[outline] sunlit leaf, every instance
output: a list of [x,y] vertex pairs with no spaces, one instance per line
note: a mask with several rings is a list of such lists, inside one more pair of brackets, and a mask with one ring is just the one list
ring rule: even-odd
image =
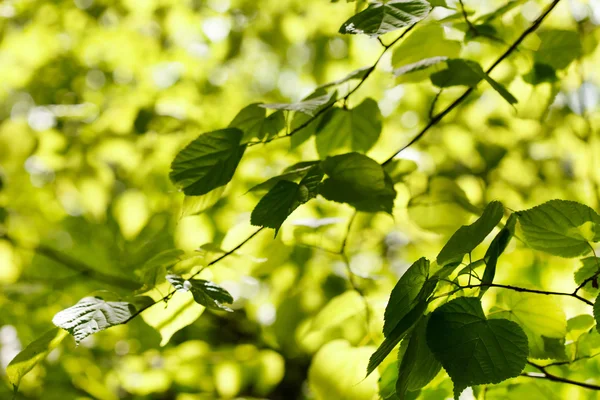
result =
[[245,143],[253,139],[257,139],[262,140],[269,137],[275,136],[277,133],[285,128],[285,118],[281,112],[275,112],[267,118],[265,108],[259,106],[259,102],[249,105],[242,109],[230,123],[228,127],[237,128],[243,131],[244,133],[241,143]]
[[314,116],[321,107],[327,104],[336,97],[336,92],[332,92],[316,97],[312,97],[302,101],[295,103],[281,103],[261,104],[258,106],[270,109],[284,110],[300,112],[306,114],[310,116]]
[[528,345],[527,336],[517,323],[504,319],[486,319],[479,300],[471,297],[461,297],[439,307],[431,315],[427,328],[427,342],[432,352],[442,365],[454,383],[454,392],[455,400],[469,386],[499,382],[519,375],[525,366],[528,354]]
[[74,336],[76,342],[79,343],[88,336],[116,325],[122,324],[128,321],[136,311],[132,304],[125,302],[119,302],[105,301],[98,297],[85,297],[73,306],[59,312],[53,317],[52,321],[54,325],[65,330]]
[[219,310],[233,312],[230,308],[224,305],[233,303],[233,298],[229,292],[220,286],[212,282],[202,279],[191,279],[187,280],[178,275],[168,274],[166,278],[178,292],[190,292],[197,303],[209,309]]
[[378,36],[413,24],[423,19],[428,15],[431,8],[428,2],[423,0],[392,0],[385,3],[373,3],[365,10],[355,15],[346,21],[339,30],[340,33],[347,34],[364,34],[374,36]]
[[240,144],[243,135],[242,131],[236,128],[228,128],[202,134],[177,154],[171,165],[170,177],[172,182],[181,189],[187,196],[198,196],[206,194],[215,189],[225,185],[231,180],[238,165],[244,153],[246,147]]
[[600,216],[590,207],[573,201],[561,200],[552,200],[531,209],[519,212],[519,220],[523,233],[524,238],[528,245],[535,249],[547,252],[551,254],[563,257],[575,257],[587,254],[591,249],[589,242],[600,242]]
[[538,35],[541,40],[541,44],[535,53],[535,60],[539,63],[548,65],[556,69],[563,69],[569,66],[569,64],[581,56],[582,52],[582,46],[580,37],[577,32],[564,30],[553,29],[540,32]]

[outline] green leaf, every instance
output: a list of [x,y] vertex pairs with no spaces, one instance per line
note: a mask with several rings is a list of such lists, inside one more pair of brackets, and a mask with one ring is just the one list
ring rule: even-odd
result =
[[[596,274],[600,271],[600,258],[592,256],[593,257],[587,257],[580,260],[582,264],[581,268],[576,271],[574,275],[575,283],[579,286],[585,281],[590,278]],[[598,293],[598,279],[593,279],[586,283],[582,288],[584,290],[589,293],[595,294]]]
[[431,8],[428,2],[423,0],[392,0],[385,3],[373,3],[365,10],[353,16],[342,25],[339,32],[343,34],[364,34],[372,36],[378,36],[413,24],[425,18],[429,13]]
[[181,218],[188,216],[195,215],[199,214],[214,206],[221,198],[225,190],[226,186],[222,186],[211,191],[206,194],[198,196],[185,196],[183,201],[181,213]]
[[294,111],[303,113],[308,115],[313,116],[320,110],[322,106],[327,105],[331,100],[336,98],[336,92],[331,92],[333,93],[328,93],[315,97],[308,98],[305,100],[295,103],[283,103],[261,104],[259,106],[264,108],[282,110]]
[[220,286],[212,282],[202,279],[191,279],[187,280],[178,275],[171,274],[166,276],[166,278],[178,292],[190,292],[197,303],[209,309],[232,312],[233,310],[223,304],[230,304],[233,302],[233,298],[230,293]]
[[591,248],[589,242],[598,242],[600,238],[600,216],[590,207],[573,201],[561,200],[552,200],[531,209],[519,212],[519,220],[523,233],[524,238],[528,245],[535,249],[547,252],[551,254],[567,258],[580,256],[589,252]]
[[342,84],[351,80],[361,80],[373,69],[372,65],[367,67],[364,67],[353,71],[344,77],[335,81],[330,82],[319,86],[319,89],[324,89]]
[[272,137],[285,128],[285,119],[281,111],[275,112],[266,118],[266,110],[258,105],[261,103],[255,103],[247,106],[239,112],[229,125],[230,128],[237,128],[243,131],[244,133],[241,143],[245,143],[255,138],[261,140]]
[[548,358],[546,351],[546,341],[543,337],[550,339],[563,339],[567,331],[567,323],[566,316],[562,308],[551,297],[525,293],[507,291],[502,293],[501,299],[490,313],[493,318],[504,318],[515,322],[519,324],[526,334],[528,338],[530,356],[537,358]]
[[544,83],[554,83],[558,80],[555,69],[548,65],[539,63],[535,63],[532,68],[530,72],[523,76],[524,81],[533,85]]
[[599,298],[600,300],[600,294],[599,294],[594,303],[593,310],[593,314],[596,324],[596,329],[599,333],[600,331],[600,303]]
[[244,153],[246,146],[240,144],[244,133],[236,128],[228,128],[202,134],[177,154],[171,165],[170,180],[188,196],[198,196],[206,194],[219,187],[226,185],[231,179]]
[[471,87],[476,85],[483,79],[487,81],[509,104],[513,104],[517,103],[517,99],[511,94],[500,84],[494,80],[483,70],[479,64],[471,60],[457,59],[450,59],[446,61],[447,65],[447,69],[435,73],[431,75],[431,82],[436,86],[442,88],[454,86],[467,86]]
[[580,37],[578,33],[574,31],[560,30],[548,30],[537,33],[542,42],[535,53],[535,62],[545,64],[552,67],[557,70],[563,69],[569,66],[575,60],[581,57],[583,51]]
[[[161,336],[160,346],[166,345],[169,341],[173,334],[196,321],[206,308],[196,303],[191,293],[187,293],[177,293],[169,299],[166,304],[160,303],[144,311],[141,315],[145,322],[159,332]],[[169,286],[165,284],[164,290],[169,290]]]
[[409,339],[402,342],[407,344],[403,355],[399,353],[399,360],[401,360],[396,388],[396,394],[400,400],[405,399],[407,391],[416,391],[426,386],[439,372],[441,368],[441,364],[435,357],[429,348],[426,341],[426,328],[428,323],[429,315],[420,320],[411,333]]
[[385,310],[383,332],[387,337],[391,332],[402,319],[416,304],[420,292],[429,276],[430,261],[423,257],[412,264],[401,277],[390,294],[390,298]]
[[432,352],[442,365],[454,383],[454,395],[457,400],[461,392],[469,386],[501,382],[507,379],[518,376],[526,364],[528,352],[527,336],[517,323],[504,319],[486,319],[479,300],[471,297],[462,297],[453,300],[436,309],[431,315],[427,328],[427,342]]
[[179,249],[168,249],[156,254],[142,265],[137,271],[141,276],[141,278],[144,283],[144,288],[148,290],[153,288],[163,280],[166,274],[166,270],[180,261],[180,257],[185,253]]
[[357,153],[349,153],[327,158],[322,164],[323,171],[329,176],[321,185],[320,194],[328,200],[349,204],[359,211],[372,212],[382,211],[391,214],[396,193],[391,180],[380,164],[365,155]]
[[59,312],[53,317],[52,321],[54,325],[65,330],[74,336],[76,342],[79,343],[88,336],[116,325],[125,323],[135,314],[135,308],[132,304],[125,302],[108,302],[98,297],[85,297],[73,306]]
[[470,225],[460,227],[450,238],[437,257],[437,263],[441,266],[460,263],[465,255],[471,253],[492,231],[502,218],[504,209],[501,202],[493,201],[486,206],[480,218]]
[[367,152],[377,141],[380,135],[382,128],[382,116],[376,101],[368,97],[358,106],[350,110],[339,108],[334,108],[328,111],[317,128],[316,144],[318,153],[321,158],[331,155],[335,152],[344,149],[349,149],[359,152]]
[[388,173],[393,182],[396,183],[401,182],[404,178],[406,176],[417,170],[418,166],[414,161],[406,159],[393,159],[391,162],[384,166],[384,170]]
[[479,214],[480,210],[471,205],[464,192],[454,181],[443,177],[434,177],[431,181],[427,192],[411,199],[408,204],[408,215],[419,227],[439,233],[448,233],[453,232],[461,225],[468,221],[472,213]]
[[[307,140],[316,133],[316,129],[322,121],[324,116],[322,110],[325,108],[331,107],[336,101],[336,96],[332,96],[328,103],[319,106],[314,115],[319,114],[318,116],[314,117],[300,112],[294,113],[291,124],[291,131],[299,130],[291,136],[291,148],[296,148]],[[328,94],[323,88],[320,88],[302,100],[305,101],[319,97]]]
[[428,302],[424,300],[421,301],[414,307],[402,318],[391,332],[386,337],[382,343],[375,352],[371,355],[367,369],[367,376],[371,374],[385,359],[389,354],[405,336],[407,332],[423,315],[427,308]]
[[576,331],[587,331],[594,325],[595,321],[593,316],[586,314],[582,314],[571,318],[567,321],[567,332]]
[[285,169],[282,174],[270,178],[266,181],[252,187],[248,192],[263,191],[267,191],[273,187],[278,182],[282,180],[293,181],[303,178],[314,165],[320,163],[320,161],[304,161],[293,165]]
[[54,328],[32,342],[11,360],[6,369],[7,376],[11,384],[17,389],[22,378],[29,372],[40,362],[47,357],[48,353],[57,347],[67,335],[66,331],[58,328]]
[[[392,57],[392,65],[395,69],[394,74],[399,77],[399,83],[410,82],[419,82],[429,77],[429,71],[415,72],[421,69],[434,66],[438,62],[444,61],[449,58],[455,58],[459,56],[461,49],[461,44],[457,41],[447,39],[445,34],[444,27],[438,23],[421,25],[412,30],[406,38],[395,47]],[[403,76],[409,72],[412,72],[409,76]],[[422,43],[427,43],[426,47]],[[442,63],[439,67],[443,67]]]
[[307,172],[303,179],[298,184],[285,180],[278,181],[260,201],[254,209],[251,215],[251,224],[257,226],[261,226],[275,229],[276,233],[287,218],[298,206],[305,203],[316,196],[317,192],[323,178],[323,172],[319,165],[313,165]]
[[[513,236],[517,220],[517,214],[511,214],[505,226],[494,238],[483,259],[486,265],[481,282],[484,285],[493,283],[495,276],[497,263],[500,256],[505,250]],[[482,286],[478,297],[481,298],[489,288],[489,286]]]
[[338,329],[355,318],[359,318],[363,321],[367,314],[366,305],[364,299],[357,291],[349,290],[331,299],[318,313],[312,320],[308,333],[319,332],[326,332]]

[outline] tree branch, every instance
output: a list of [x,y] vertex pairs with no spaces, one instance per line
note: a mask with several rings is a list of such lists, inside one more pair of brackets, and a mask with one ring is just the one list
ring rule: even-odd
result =
[[551,381],[574,385],[588,389],[595,390],[600,390],[600,386],[583,382],[576,381],[561,377],[547,372],[546,367],[538,365],[532,362],[528,361],[528,364],[541,371],[541,374],[535,373],[531,373],[523,372],[520,376],[539,379],[545,379]]
[[[385,165],[389,163],[401,152],[415,143],[423,137],[427,132],[467,98],[474,90],[477,86],[473,86],[468,89],[458,98],[445,109],[431,119],[427,125],[408,143],[398,150],[381,165]],[[549,14],[558,4],[561,0],[554,0],[540,16],[534,21],[530,27],[526,29],[508,49],[486,70],[486,74],[490,73],[518,47],[526,37],[535,31]]]

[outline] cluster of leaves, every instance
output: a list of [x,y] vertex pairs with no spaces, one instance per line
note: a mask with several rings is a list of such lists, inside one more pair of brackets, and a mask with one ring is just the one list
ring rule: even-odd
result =
[[[579,291],[597,289],[600,264],[591,243],[600,242],[600,217],[592,208],[571,201],[553,200],[528,210],[511,213],[502,225],[506,210],[498,200],[488,204],[477,221],[454,232],[433,263],[423,257],[412,264],[395,285],[384,313],[383,342],[370,358],[366,374],[374,372],[400,343],[397,361],[388,366],[380,379],[381,396],[386,399],[404,399],[414,395],[435,378],[443,367],[453,382],[455,399],[468,387],[505,381],[522,374],[529,358],[562,359],[566,351],[565,332],[548,329],[541,334],[529,325],[527,298],[516,299],[507,309],[485,315],[481,300],[488,289],[494,287],[530,294],[570,296],[592,305],[596,326],[600,325],[600,301],[592,302],[579,295]],[[317,197],[351,206],[356,212],[392,214],[397,194],[395,187],[415,167],[406,160],[395,159],[398,149],[383,164],[366,155],[379,140],[383,127],[383,117],[376,100],[369,97],[350,109],[346,101],[378,65],[359,69],[340,79],[321,86],[301,101],[290,103],[252,103],[241,110],[225,128],[203,133],[176,154],[168,177],[185,195],[183,216],[205,212],[219,201],[249,147],[289,137],[294,148],[313,138],[319,159],[301,161],[284,169],[281,173],[251,188],[250,192],[264,193],[251,213],[250,223],[260,229],[272,228],[276,235],[288,217],[299,207]],[[8,375],[15,389],[26,374],[70,333],[78,343],[95,333],[129,321],[162,301],[172,304],[178,292],[189,293],[201,308],[230,312],[234,298],[226,289],[207,279],[198,278],[207,265],[198,269],[197,260],[171,248],[147,261],[139,271],[139,282],[132,282],[137,291],[131,300],[108,301],[97,296],[85,297],[71,307],[57,313],[52,321],[56,327],[25,348],[8,366]],[[512,107],[518,99],[501,83],[492,78],[489,73],[505,56],[486,71],[477,61],[457,57],[461,45],[445,38],[440,24],[429,21],[418,26],[436,6],[447,7],[445,1],[393,0],[373,3],[346,21],[338,31],[343,34],[361,34],[376,37],[405,28],[404,32],[390,45],[384,45],[384,52],[398,41],[392,60],[397,82],[420,82],[428,79],[435,88],[467,87],[469,92],[483,80]],[[515,236],[533,249],[562,257],[583,257],[583,265],[575,276],[578,287],[571,293],[544,292],[494,283],[498,261]],[[569,31],[549,30],[542,33],[535,62],[525,81],[535,85],[556,81],[556,71],[567,68],[582,52],[578,37]],[[435,194],[473,207],[452,188],[440,187],[410,201],[409,208],[427,207]],[[499,10],[471,24],[463,7],[469,35],[495,36],[491,21],[510,9]],[[472,261],[471,254],[501,224],[482,258]],[[170,285],[168,294],[158,300],[143,296],[167,280]],[[358,80],[357,86],[340,96],[338,86]],[[251,236],[229,252],[214,250],[222,255],[207,266],[227,256],[253,237]],[[164,342],[173,334],[161,332]],[[557,56],[555,50],[569,49]],[[421,49],[424,40],[432,44]],[[442,112],[434,123],[447,114]]]

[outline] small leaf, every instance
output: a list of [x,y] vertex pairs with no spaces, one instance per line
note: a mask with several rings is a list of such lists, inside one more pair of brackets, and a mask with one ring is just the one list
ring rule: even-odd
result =
[[448,60],[448,58],[444,56],[437,56],[435,57],[427,58],[413,63],[407,64],[401,67],[394,70],[393,74],[397,77],[414,72],[421,71],[437,65],[439,65]]
[[373,68],[372,66],[367,66],[369,67],[364,67],[353,71],[344,77],[335,81],[330,82],[319,86],[319,89],[323,89],[342,84],[351,80],[360,80],[364,78]]
[[414,262],[401,277],[390,294],[390,298],[385,310],[383,332],[387,337],[407,313],[414,307],[423,286],[427,280],[429,275],[430,262],[424,257]]
[[368,157],[358,153],[349,153],[341,155],[329,157],[323,162],[322,167],[328,178],[321,185],[320,194],[328,200],[349,204],[359,211],[372,212],[382,211],[391,214],[396,193],[391,180],[380,164]]
[[417,170],[418,166],[414,161],[406,159],[395,159],[384,167],[385,171],[387,172],[394,183],[397,183],[402,181],[404,177],[408,175]]
[[259,106],[264,108],[271,109],[284,110],[300,112],[306,114],[310,116],[314,116],[322,106],[328,104],[331,100],[336,98],[336,91],[331,93],[325,94],[317,97],[309,98],[305,100],[295,103],[282,103],[260,104]]
[[206,194],[198,196],[185,196],[183,201],[181,213],[181,218],[188,216],[195,215],[199,214],[214,206],[221,198],[225,190],[226,186],[222,186],[215,189]]
[[[591,277],[600,272],[600,258],[591,256],[593,257],[587,257],[580,260],[582,265],[581,268],[576,271],[574,275],[575,282],[578,286]],[[598,287],[594,287],[594,279],[585,284],[582,289],[589,293],[594,294],[598,293]]]
[[567,329],[567,323],[566,316],[562,308],[550,297],[527,293],[511,292],[507,291],[502,293],[501,300],[497,306],[492,309],[493,318],[504,318],[518,323],[527,335],[529,346],[529,353],[532,357],[539,358],[548,358],[546,351],[546,341],[542,338],[553,339],[564,339]]
[[297,207],[316,196],[318,188],[323,177],[323,173],[318,165],[314,165],[307,171],[305,176],[299,184],[285,180],[278,181],[265,196],[261,199],[252,212],[251,217],[251,224],[257,226],[261,226],[275,229],[276,233],[287,218]]
[[73,306],[59,312],[53,317],[52,321],[54,325],[67,331],[74,337],[77,344],[87,337],[95,333],[109,328],[113,326],[125,323],[132,317],[135,312],[135,308],[132,304],[125,302],[107,302],[98,297],[85,297]]
[[553,68],[558,70],[566,68],[575,60],[581,57],[583,51],[581,38],[578,33],[574,31],[560,30],[556,29],[543,31],[538,34],[541,40],[541,44],[535,53],[535,59],[537,63],[545,64]]
[[[420,320],[411,333],[409,338],[402,342],[407,344],[403,355],[399,353],[399,360],[401,360],[396,388],[396,393],[400,400],[405,398],[407,391],[416,391],[426,386],[438,374],[442,367],[429,348],[426,341],[426,329],[429,319],[429,315]],[[401,351],[403,350],[401,345]]]
[[487,81],[509,104],[513,104],[517,103],[517,99],[511,94],[500,84],[491,78],[481,67],[477,62],[471,60],[457,59],[450,59],[446,61],[448,68],[431,75],[431,82],[436,86],[442,88],[454,86],[475,86],[483,79]]
[[166,276],[166,278],[173,286],[177,291],[184,292],[190,292],[197,303],[209,309],[232,312],[233,310],[223,304],[230,304],[233,302],[233,298],[230,293],[220,286],[212,282],[202,279],[191,279],[187,280],[178,275],[171,274]]
[[593,309],[593,313],[596,324],[596,329],[599,333],[600,331],[600,294],[596,299],[594,303]]
[[242,131],[236,128],[229,128],[202,134],[177,154],[171,165],[170,180],[188,196],[198,196],[206,194],[219,187],[226,185],[231,179],[244,153],[246,146],[240,144],[243,135]]
[[432,352],[442,365],[454,383],[454,395],[457,400],[461,392],[469,386],[493,383],[497,383],[519,375],[525,366],[527,360],[528,350],[527,336],[517,323],[504,319],[486,319],[479,300],[471,297],[462,297],[453,300],[436,309],[431,315],[427,328],[427,342]]
[[267,117],[265,108],[259,106],[261,103],[255,103],[247,106],[238,113],[228,126],[231,128],[237,128],[243,131],[244,133],[241,143],[245,143],[255,138],[261,140],[274,136],[285,128],[285,118],[281,112],[276,112]]
[[349,149],[359,152],[367,152],[377,141],[380,135],[382,127],[382,116],[376,101],[368,97],[358,106],[350,110],[339,108],[334,108],[328,111],[317,128],[316,144],[318,154],[322,159],[331,154],[342,149]]
[[319,332],[325,332],[333,330],[343,326],[353,319],[360,317],[362,322],[367,314],[365,302],[361,295],[357,291],[349,290],[331,299],[317,314],[312,320],[308,333]]
[[537,85],[543,83],[554,83],[558,80],[555,69],[548,65],[539,63],[535,63],[532,68],[530,72],[523,76],[524,81],[533,85]]
[[428,2],[423,0],[392,0],[385,3],[373,3],[365,10],[353,16],[344,23],[338,32],[345,34],[364,34],[372,36],[378,36],[413,24],[423,19],[428,15],[431,8]]
[[304,161],[293,165],[285,169],[282,174],[270,178],[266,181],[254,186],[248,190],[249,192],[262,191],[267,191],[273,187],[278,182],[282,180],[293,181],[303,178],[314,165],[320,163],[320,161]]
[[163,280],[166,273],[167,268],[174,265],[180,261],[180,257],[185,253],[179,249],[168,249],[157,254],[143,264],[136,272],[141,275],[141,278],[144,283],[144,288],[148,290],[153,288]]
[[[298,130],[291,137],[290,143],[292,148],[295,148],[299,146],[315,134],[317,128],[323,119],[325,112],[321,112],[325,108],[331,107],[336,102],[336,97],[332,96],[328,102],[318,107],[313,114],[320,114],[315,117],[300,112],[294,113],[290,127],[292,132]],[[328,94],[323,88],[320,88],[302,100],[305,101],[309,100]]]
[[386,337],[383,342],[371,356],[367,369],[367,376],[371,374],[385,359],[396,346],[405,336],[407,332],[423,315],[427,308],[427,301],[421,301],[405,315],[390,333]]
[[590,207],[573,201],[561,200],[552,200],[531,209],[519,212],[519,220],[525,241],[534,249],[544,251],[554,255],[568,258],[580,256],[589,252],[591,248],[589,242],[600,242],[600,216]]
[[486,206],[480,218],[471,225],[463,226],[456,231],[448,241],[437,257],[437,263],[441,266],[460,263],[465,255],[470,253],[481,243],[500,221],[503,215],[503,207],[501,203],[497,201],[493,201]]
[[490,287],[484,285],[493,283],[496,271],[496,267],[499,257],[505,250],[513,236],[517,219],[517,214],[511,214],[505,226],[496,236],[493,240],[484,257],[484,261],[486,265],[481,282],[483,286],[482,286],[478,297],[481,298]]
[[11,384],[17,389],[22,378],[29,372],[40,362],[47,357],[48,353],[57,347],[68,334],[65,330],[54,328],[32,342],[11,360],[6,369],[7,376]]

